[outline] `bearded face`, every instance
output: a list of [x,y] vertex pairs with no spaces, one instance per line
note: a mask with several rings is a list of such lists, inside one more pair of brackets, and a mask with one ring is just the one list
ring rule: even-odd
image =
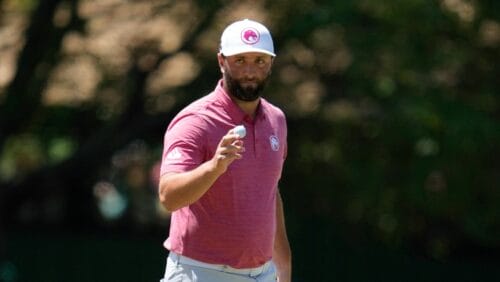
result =
[[254,52],[252,53],[245,53],[227,57],[221,54],[218,54],[219,65],[220,65],[224,80],[225,86],[230,95],[241,101],[249,102],[256,101],[261,95],[270,75],[273,59],[270,55]]
[[246,81],[244,78],[239,80],[235,79],[232,75],[226,72],[224,76],[227,87],[230,93],[236,98],[240,100],[248,102],[257,100],[261,95],[264,88],[267,83],[269,76],[266,76],[263,80],[259,81],[255,79],[251,81]]

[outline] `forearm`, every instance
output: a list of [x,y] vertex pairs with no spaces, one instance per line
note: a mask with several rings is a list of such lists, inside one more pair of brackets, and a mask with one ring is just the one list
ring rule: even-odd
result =
[[279,192],[277,192],[276,207],[276,232],[274,246],[273,256],[273,260],[276,265],[278,272],[278,277],[280,282],[282,281],[284,282],[291,281],[292,261],[292,257],[291,250],[288,239],[286,231],[284,212],[282,200]]
[[165,174],[160,178],[159,189],[159,196],[161,204],[169,211],[173,211],[193,203],[203,196],[218,178],[221,175],[227,170],[229,165],[235,160],[241,158],[241,152],[245,151],[244,150],[240,135],[233,133],[232,128],[221,140],[216,150],[215,154],[212,158],[191,171],[179,173]]
[[204,163],[198,167],[192,170],[187,172],[167,174],[162,176],[160,179],[159,190],[159,196],[161,204],[169,211],[173,211],[193,203],[203,196],[223,172],[214,165],[212,160],[211,160]]

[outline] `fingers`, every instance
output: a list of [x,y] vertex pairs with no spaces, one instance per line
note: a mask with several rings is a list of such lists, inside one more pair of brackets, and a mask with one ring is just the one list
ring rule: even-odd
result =
[[222,146],[227,146],[231,144],[234,145],[236,141],[241,142],[241,147],[243,143],[242,140],[242,136],[235,132],[235,128],[232,128],[223,136],[220,142],[219,147]]
[[233,143],[238,140],[239,140],[239,136],[237,134],[231,133],[229,133],[224,136],[223,136],[219,145],[220,146],[227,146]]
[[242,159],[242,153],[245,151],[244,144],[239,135],[234,133],[231,129],[225,136],[223,136],[218,146],[215,157],[219,160],[225,160],[231,162],[236,159]]
[[246,150],[243,146],[243,141],[239,140],[236,140],[231,143],[226,145],[221,144],[218,148],[217,152],[220,159],[227,159],[225,158],[234,159],[238,159],[242,158],[242,153]]

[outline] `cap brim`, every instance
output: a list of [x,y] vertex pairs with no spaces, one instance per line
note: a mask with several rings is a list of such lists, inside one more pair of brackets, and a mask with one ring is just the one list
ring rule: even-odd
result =
[[277,55],[274,53],[260,48],[256,48],[248,47],[246,48],[224,49],[220,52],[225,56],[232,56],[241,54],[246,53],[251,53],[253,52],[258,53],[262,53],[274,57]]

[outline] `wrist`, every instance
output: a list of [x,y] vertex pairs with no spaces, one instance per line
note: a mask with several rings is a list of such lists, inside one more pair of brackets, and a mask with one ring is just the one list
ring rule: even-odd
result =
[[220,161],[217,157],[215,157],[206,162],[208,173],[215,175],[217,177],[218,177],[224,173],[227,169]]

